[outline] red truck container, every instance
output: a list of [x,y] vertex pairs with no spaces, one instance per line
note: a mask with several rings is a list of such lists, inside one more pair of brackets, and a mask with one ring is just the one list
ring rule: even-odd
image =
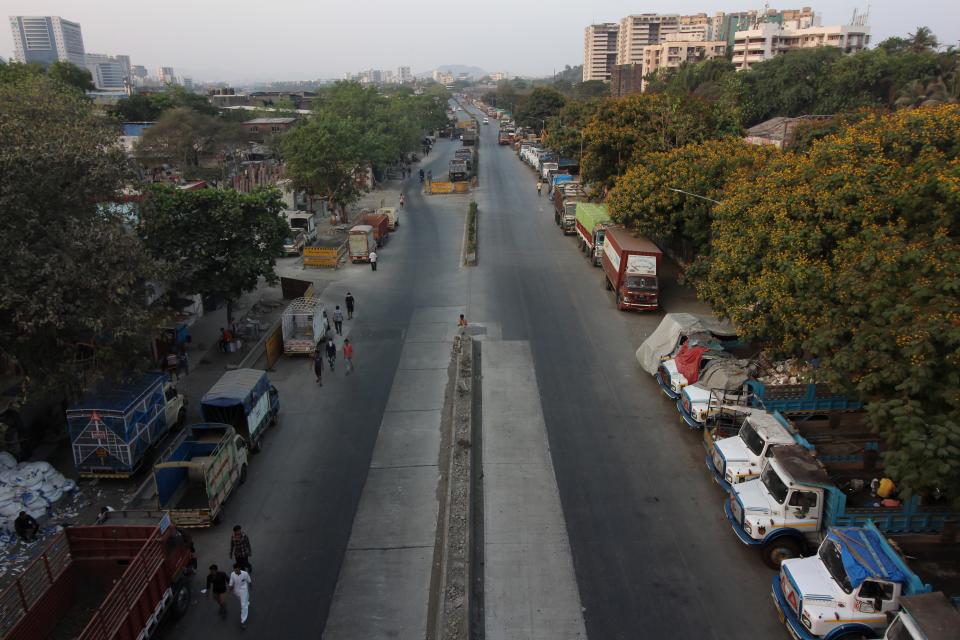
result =
[[656,310],[659,305],[658,295],[659,291],[658,278],[662,252],[654,243],[645,237],[632,234],[621,227],[607,227],[603,247],[602,265],[604,272],[604,283],[607,289],[615,292],[617,308],[621,310]]
[[109,514],[102,525],[68,527],[55,537],[46,549],[0,596],[0,636],[6,640],[135,640],[152,636],[164,615],[182,616],[190,605],[190,585],[184,575],[191,554],[183,534],[172,525],[167,514],[158,512],[116,511]]
[[370,213],[362,216],[360,224],[368,225],[372,227],[375,241],[378,248],[383,246],[388,241],[389,227],[389,216],[379,213]]

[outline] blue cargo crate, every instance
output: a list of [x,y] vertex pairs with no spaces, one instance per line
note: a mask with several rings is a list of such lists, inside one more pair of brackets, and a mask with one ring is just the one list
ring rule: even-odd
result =
[[855,410],[862,407],[862,403],[831,391],[826,385],[809,383],[805,384],[775,385],[768,386],[756,380],[752,379],[746,382],[751,394],[751,405],[762,408],[768,411],[777,411],[788,414],[814,411],[837,410]]
[[151,372],[118,384],[102,385],[67,410],[66,415],[75,467],[83,475],[128,475],[137,469],[148,449],[164,435],[169,427],[166,423],[164,388],[167,377],[164,373]]

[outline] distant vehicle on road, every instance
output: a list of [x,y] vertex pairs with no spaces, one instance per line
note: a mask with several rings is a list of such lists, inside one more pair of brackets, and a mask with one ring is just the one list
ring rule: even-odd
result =
[[291,233],[284,239],[283,248],[283,252],[285,256],[297,256],[301,254],[306,243],[306,236],[303,231],[295,231],[291,229]]
[[488,125],[489,123],[489,119],[487,118],[483,118],[482,122],[484,125]]

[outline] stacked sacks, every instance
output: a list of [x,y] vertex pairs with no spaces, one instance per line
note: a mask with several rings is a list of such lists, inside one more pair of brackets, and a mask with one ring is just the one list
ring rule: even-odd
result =
[[0,452],[0,531],[11,535],[14,531],[14,521],[22,510],[38,520],[47,515],[49,508],[63,497],[64,493],[76,490],[76,484],[62,475],[47,462],[31,462],[17,463],[14,457],[7,452]]

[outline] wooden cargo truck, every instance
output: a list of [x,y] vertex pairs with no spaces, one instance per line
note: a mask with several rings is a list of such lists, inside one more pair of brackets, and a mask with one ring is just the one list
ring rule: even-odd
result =
[[373,233],[377,248],[381,248],[388,241],[389,235],[389,219],[384,213],[370,213],[362,216],[360,220],[361,223],[372,227]]
[[51,638],[67,638],[79,640],[137,640],[153,637],[159,625],[167,616],[179,617],[186,613],[191,600],[190,583],[184,575],[191,554],[183,533],[173,526],[167,514],[145,511],[114,511],[99,525],[68,527],[54,537],[46,548],[0,596],[0,636],[6,640],[43,640]]
[[230,425],[213,423],[193,424],[187,433],[180,438],[154,467],[154,477],[157,494],[158,508],[169,512],[172,521],[179,527],[208,527],[220,521],[223,507],[234,489],[245,481],[248,455],[246,442]]

